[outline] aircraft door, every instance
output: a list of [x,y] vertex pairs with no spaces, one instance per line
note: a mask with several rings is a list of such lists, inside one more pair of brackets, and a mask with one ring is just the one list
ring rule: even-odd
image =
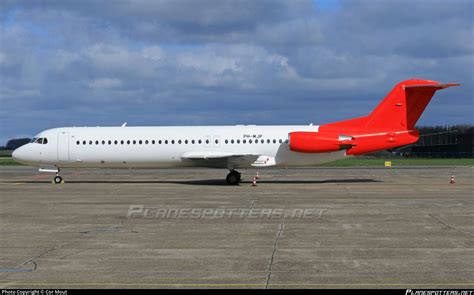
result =
[[66,132],[59,132],[58,134],[57,151],[58,161],[69,161],[69,134]]

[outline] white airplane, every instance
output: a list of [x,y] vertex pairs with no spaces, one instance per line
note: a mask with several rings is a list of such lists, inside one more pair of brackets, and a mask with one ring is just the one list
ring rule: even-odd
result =
[[52,182],[61,183],[60,169],[68,167],[79,168],[147,168],[182,167],[201,167],[224,168],[230,171],[226,179],[228,184],[235,185],[240,182],[241,175],[236,169],[251,167],[282,167],[309,166],[323,163],[350,156],[398,147],[416,142],[419,135],[414,126],[432,97],[437,90],[460,85],[452,83],[444,84],[429,80],[411,79],[399,83],[368,116],[322,125],[264,126],[247,125],[227,126],[136,127],[97,127],[78,127],[56,128],[41,132],[33,138],[31,142],[15,150],[12,155],[14,159],[24,164],[39,167],[39,171],[57,173]]

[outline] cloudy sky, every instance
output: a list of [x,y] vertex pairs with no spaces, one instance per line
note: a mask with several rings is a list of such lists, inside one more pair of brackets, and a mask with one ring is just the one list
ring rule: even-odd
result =
[[71,0],[16,1],[2,0],[0,4],[0,146],[12,137],[31,136],[44,129],[63,126],[132,125],[293,124],[324,123],[364,115],[370,112],[397,82],[414,76],[445,82],[460,82],[463,86],[438,92],[418,124],[440,124],[473,123],[474,19],[474,0],[437,1],[433,0],[405,1],[356,0],[350,1],[256,0],[242,1],[175,0],[169,1],[122,0],[109,1]]

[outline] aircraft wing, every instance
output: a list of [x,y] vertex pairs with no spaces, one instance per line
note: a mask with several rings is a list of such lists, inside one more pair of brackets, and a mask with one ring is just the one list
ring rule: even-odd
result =
[[215,168],[228,168],[226,169],[243,168],[253,166],[270,166],[274,165],[274,158],[272,157],[273,161],[269,161],[269,158],[261,159],[266,157],[259,154],[233,153],[213,151],[204,151],[202,152],[187,152],[182,154],[181,157],[184,161],[190,161],[197,166],[201,166]]

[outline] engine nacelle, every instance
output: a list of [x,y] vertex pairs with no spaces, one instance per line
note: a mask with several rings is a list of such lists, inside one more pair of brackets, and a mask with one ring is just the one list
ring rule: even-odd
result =
[[350,148],[353,146],[351,142],[353,137],[333,133],[321,132],[313,132],[299,131],[289,133],[289,147],[291,151],[306,153],[321,153],[332,152]]

